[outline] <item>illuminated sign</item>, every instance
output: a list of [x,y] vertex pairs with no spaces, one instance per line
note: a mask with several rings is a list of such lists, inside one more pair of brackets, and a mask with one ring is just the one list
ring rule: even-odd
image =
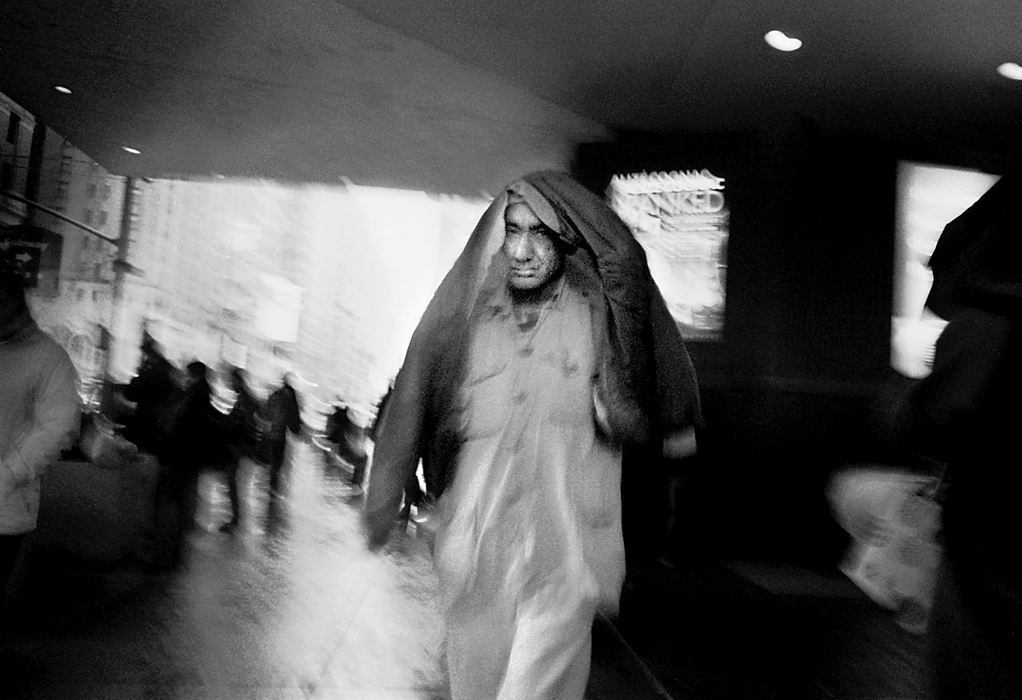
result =
[[607,194],[610,204],[631,230],[636,239],[644,247],[651,273],[671,312],[687,340],[720,340],[723,331],[729,213],[725,193],[725,179],[703,169],[698,170],[624,174],[612,177]]
[[44,294],[56,295],[63,241],[61,234],[30,225],[0,226],[0,257],[17,269],[25,280],[27,288],[32,288]]

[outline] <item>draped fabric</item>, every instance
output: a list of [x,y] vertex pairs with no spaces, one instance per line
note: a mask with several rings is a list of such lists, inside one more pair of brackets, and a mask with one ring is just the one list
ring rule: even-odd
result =
[[[598,391],[607,410],[613,438],[624,445],[655,446],[666,433],[700,424],[701,416],[696,377],[685,344],[649,272],[643,251],[621,219],[600,198],[563,173],[542,170],[521,179],[543,196],[557,215],[563,235],[581,242],[568,257],[579,279],[588,279],[597,291],[587,301],[602,321],[594,330],[599,358]],[[462,441],[456,396],[465,379],[469,319],[484,293],[486,279],[500,281],[499,266],[508,264],[500,251],[504,236],[502,216],[508,199],[505,192],[488,208],[428,306],[414,332],[384,415],[379,418],[379,438],[375,447],[364,519],[372,546],[385,542],[401,500],[405,483],[422,458],[427,491],[436,499],[453,480],[456,457]]]

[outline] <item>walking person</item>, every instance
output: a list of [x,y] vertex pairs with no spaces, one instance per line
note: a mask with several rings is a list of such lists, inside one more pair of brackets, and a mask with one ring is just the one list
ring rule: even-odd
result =
[[249,459],[259,460],[262,456],[259,452],[266,420],[262,416],[263,408],[249,385],[246,372],[241,367],[233,367],[230,372],[231,386],[236,398],[226,422],[227,459],[225,468],[231,514],[230,520],[219,527],[221,532],[231,532],[239,526],[241,515],[240,479],[243,461]]
[[898,406],[896,425],[904,445],[925,456],[946,464],[946,492],[943,510],[943,540],[945,556],[930,617],[929,635],[935,696],[941,700],[1020,698],[1022,694],[1022,556],[1018,546],[1022,523],[1017,497],[1022,486],[1016,442],[1022,420],[1019,398],[1022,393],[1022,221],[1022,170],[1003,176],[985,195],[944,229],[929,262],[934,280],[925,305],[948,322],[937,342],[931,373],[912,386]]
[[288,453],[288,436],[298,437],[301,433],[301,425],[300,408],[297,393],[293,386],[291,374],[285,374],[279,387],[272,392],[268,398],[266,407],[267,425],[264,437],[265,445],[265,455],[269,472],[269,490],[271,498],[276,499],[284,495],[281,482],[283,470]]
[[159,458],[164,451],[181,397],[181,389],[176,376],[177,370],[165,356],[159,344],[152,336],[145,332],[140,346],[141,354],[137,372],[123,391],[123,397],[133,405],[133,410],[123,430],[123,436],[138,447],[139,451],[151,457]]
[[334,452],[337,459],[352,469],[348,479],[348,496],[361,496],[363,492],[365,476],[368,460],[365,442],[367,431],[352,419],[352,412],[349,406],[340,404],[331,416],[330,425],[330,438],[334,445]]
[[436,502],[434,560],[440,581],[446,624],[446,657],[453,699],[583,698],[589,673],[592,622],[598,610],[616,612],[625,570],[620,491],[623,446],[666,446],[671,457],[694,450],[693,426],[701,421],[696,380],[685,345],[650,275],[643,252],[621,219],[600,199],[563,173],[541,172],[514,183],[490,206],[420,320],[379,426],[364,513],[370,547],[381,547],[391,535],[410,475],[422,458],[427,491]]
[[8,580],[13,571],[25,537],[37,527],[42,479],[47,468],[59,458],[62,450],[72,446],[80,426],[80,404],[77,388],[77,374],[66,351],[38,328],[31,315],[25,297],[25,283],[20,271],[7,261],[0,259],[0,603],[5,602]]
[[221,421],[211,403],[211,388],[208,378],[208,367],[200,361],[193,361],[187,365],[186,389],[162,458],[163,463],[157,485],[156,512],[158,549],[155,564],[161,568],[174,568],[182,564],[187,534],[194,527],[198,494],[198,482],[202,469],[215,458],[221,446]]

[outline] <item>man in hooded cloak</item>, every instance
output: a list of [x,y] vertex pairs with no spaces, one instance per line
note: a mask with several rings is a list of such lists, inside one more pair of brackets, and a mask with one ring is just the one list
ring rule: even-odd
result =
[[694,426],[701,420],[696,380],[684,343],[650,275],[642,250],[622,221],[602,200],[562,173],[539,172],[512,184],[489,208],[425,312],[415,332],[379,426],[365,509],[370,546],[381,546],[392,531],[406,481],[422,458],[427,491],[436,502],[434,560],[440,581],[447,627],[446,658],[453,698],[582,698],[588,681],[592,622],[598,610],[615,612],[626,568],[621,519],[622,447],[666,446],[673,457],[694,451]]

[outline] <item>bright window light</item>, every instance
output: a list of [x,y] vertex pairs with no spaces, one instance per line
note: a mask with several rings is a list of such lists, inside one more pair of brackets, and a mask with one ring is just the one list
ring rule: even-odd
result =
[[73,94],[71,89],[61,85],[58,85],[53,87],[57,92],[68,95]]
[[141,153],[141,151],[135,148],[127,146],[122,146],[122,150],[126,152],[131,154],[136,155]]

